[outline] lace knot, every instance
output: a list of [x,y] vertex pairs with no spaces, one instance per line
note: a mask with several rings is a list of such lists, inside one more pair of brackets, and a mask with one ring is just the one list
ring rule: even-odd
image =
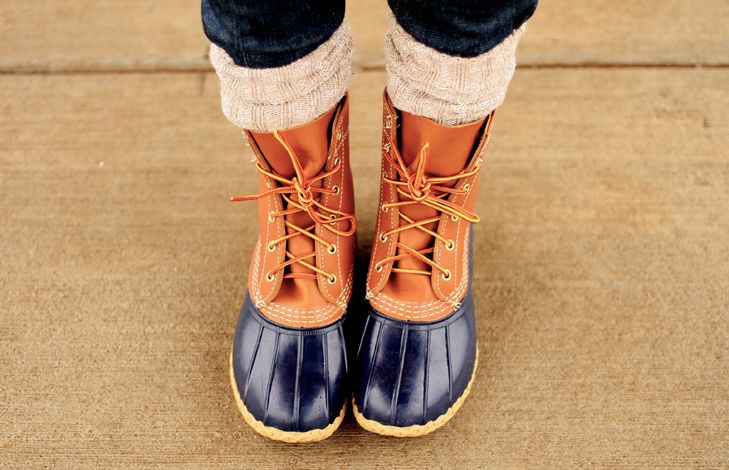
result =
[[308,208],[312,205],[314,201],[314,197],[311,189],[310,184],[302,185],[299,180],[297,176],[292,179],[293,186],[296,191],[299,203]]

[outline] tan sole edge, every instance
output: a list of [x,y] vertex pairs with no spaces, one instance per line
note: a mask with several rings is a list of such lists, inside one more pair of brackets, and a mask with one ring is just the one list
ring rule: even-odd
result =
[[235,379],[232,364],[232,353],[230,359],[230,376],[231,384],[238,408],[247,424],[251,427],[259,434],[273,440],[289,443],[310,443],[323,440],[331,436],[339,427],[342,422],[346,412],[346,401],[338,417],[330,424],[326,427],[321,429],[316,429],[304,432],[293,432],[285,431],[266,425],[254,417],[248,410],[244,404],[239,393]]
[[402,427],[390,425],[386,425],[374,420],[367,419],[358,409],[353,397],[352,401],[353,407],[353,413],[358,424],[367,431],[386,436],[397,437],[416,437],[428,434],[438,429],[447,423],[457,412],[464,403],[470,392],[475,379],[478,366],[478,350],[477,348],[474,370],[467,386],[463,393],[456,401],[446,412],[435,419],[423,425],[414,425]]

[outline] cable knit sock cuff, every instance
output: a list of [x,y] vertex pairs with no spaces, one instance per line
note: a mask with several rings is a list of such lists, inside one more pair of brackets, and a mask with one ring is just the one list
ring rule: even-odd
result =
[[388,94],[396,108],[417,115],[423,116],[445,125],[458,125],[472,122],[485,116],[503,102],[507,88],[515,70],[515,53],[524,25],[495,47],[483,54],[472,58],[456,57],[439,52],[419,42],[393,20],[386,35],[385,45]]
[[332,108],[346,93],[351,73],[351,59],[353,51],[352,33],[346,20],[330,38],[311,53],[288,65],[274,68],[256,69],[237,66],[223,49],[213,44],[210,50],[210,60],[221,82],[221,101],[223,113],[233,124],[243,129],[267,132],[292,128],[312,121]]

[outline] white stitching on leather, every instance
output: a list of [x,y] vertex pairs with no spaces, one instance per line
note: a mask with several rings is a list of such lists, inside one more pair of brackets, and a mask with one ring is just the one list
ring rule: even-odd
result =
[[[378,220],[375,231],[375,238],[373,244],[373,253],[376,253],[381,243],[386,251],[385,256],[389,256],[391,251],[396,252],[396,244],[392,235],[387,243],[381,242],[377,234],[381,231],[381,223],[383,218],[382,204],[385,203],[385,184],[382,180],[383,176],[392,176],[387,172],[388,166],[388,161],[381,155],[381,171],[380,194],[380,200],[378,208]],[[376,286],[371,290],[369,290],[368,295],[373,291],[380,291],[385,285],[392,271],[390,267],[386,277],[384,269]],[[383,116],[383,122],[382,145],[388,143],[392,149],[394,143],[392,139],[391,132],[385,131],[385,121],[387,116]],[[391,229],[395,228],[395,208],[388,214]],[[394,203],[397,199],[397,192],[388,185],[389,197]],[[368,288],[371,283],[370,279],[376,263],[370,263],[370,268],[368,272],[367,284]],[[396,168],[393,168],[393,178],[397,176]],[[391,116],[389,112],[386,115]]]
[[[439,297],[446,297],[441,288],[440,284],[441,284],[440,280],[436,278],[434,283],[434,288]],[[465,223],[462,218],[456,223],[456,242],[460,241],[460,236],[461,228]],[[474,185],[477,177],[477,174],[465,179],[464,184]],[[472,191],[468,191],[463,201],[462,206],[465,207],[474,192]],[[436,262],[440,264],[441,257],[443,252],[440,249],[437,254],[437,258]],[[445,233],[445,228],[449,221],[448,217],[446,215],[445,220],[444,228],[441,234]],[[463,263],[467,271],[467,263],[468,255],[462,256],[465,261]],[[465,271],[464,272],[463,278],[467,278],[469,272]],[[464,244],[467,244],[467,233],[464,237]]]
[[[311,310],[299,310],[272,303],[265,306],[261,313],[270,318],[307,324],[318,323],[325,319],[332,318],[336,316],[340,316],[346,309],[348,302],[339,302],[336,304],[331,304]],[[343,292],[342,298],[348,298],[351,292],[352,283],[351,278]],[[312,317],[310,313],[318,313]]]
[[[380,230],[382,219],[382,215],[381,206],[384,201],[384,185],[382,181],[382,176],[384,175],[385,167],[385,159],[381,157],[381,170],[380,193],[378,205],[377,218],[375,229],[375,234],[372,251],[373,255],[376,253],[379,246],[379,240],[377,234]],[[367,298],[371,298],[372,292],[370,289],[371,278],[374,274],[375,257],[373,256],[369,266],[366,281]],[[384,142],[384,131],[383,133],[383,144]],[[377,289],[380,283],[374,288]],[[382,124],[384,125],[384,120]]]

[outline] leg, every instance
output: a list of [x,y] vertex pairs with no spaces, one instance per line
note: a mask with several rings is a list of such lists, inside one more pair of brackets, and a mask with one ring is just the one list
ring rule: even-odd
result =
[[203,20],[205,31],[212,42],[210,58],[221,81],[222,109],[230,121],[244,130],[256,160],[255,170],[259,172],[259,194],[237,197],[233,201],[258,201],[259,237],[249,269],[248,288],[234,336],[230,372],[234,394],[244,419],[261,435],[288,442],[312,442],[326,438],[335,431],[343,419],[348,392],[343,323],[351,292],[355,228],[353,193],[348,147],[348,101],[346,95],[351,66],[352,38],[347,24],[342,23],[344,0],[236,0],[203,0]]
[[490,0],[482,1],[466,0],[426,1],[427,6],[416,0],[390,0],[396,20],[391,25],[386,38],[386,47],[389,95],[398,109],[427,117],[443,124],[464,124],[482,118],[502,103],[515,67],[515,52],[524,24],[536,7],[536,0]]
[[472,225],[480,220],[474,210],[478,179],[496,107],[502,102],[515,67],[515,51],[523,23],[532,12],[536,2],[451,0],[443,1],[389,0],[396,18],[386,37],[387,90],[385,95],[381,197],[366,292],[371,306],[358,357],[354,409],[356,419],[364,428],[382,434],[398,436],[426,435],[446,423],[462,405],[473,384],[477,362],[477,351],[473,297],[471,293],[472,257]]

